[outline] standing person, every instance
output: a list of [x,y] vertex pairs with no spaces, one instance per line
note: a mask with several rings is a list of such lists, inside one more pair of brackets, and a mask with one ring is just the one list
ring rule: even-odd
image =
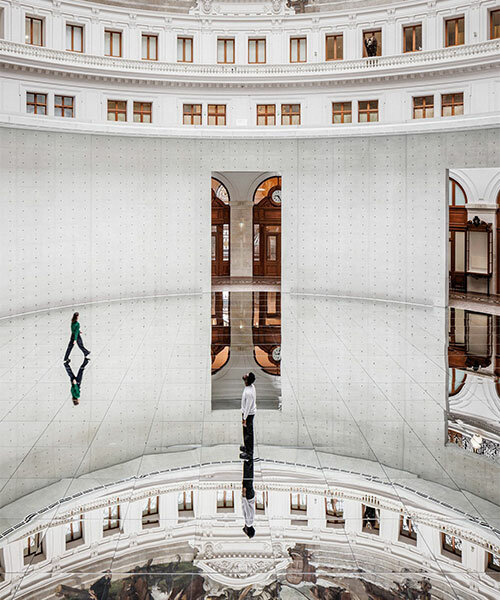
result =
[[77,344],[84,354],[86,359],[91,352],[84,347],[80,332],[80,325],[78,321],[79,313],[75,312],[73,315],[71,323],[71,336],[64,358],[64,362],[70,362],[69,356],[72,350],[74,345]]
[[255,533],[254,523],[255,517],[255,502],[256,504],[255,491],[253,485],[254,474],[253,469],[253,460],[245,460],[243,470],[242,495],[242,510],[245,523],[243,529],[244,532],[250,539],[254,537]]
[[243,441],[244,445],[240,447],[241,453],[240,458],[247,460],[252,460],[254,451],[254,419],[256,412],[256,390],[254,384],[255,376],[251,371],[242,377],[245,383],[245,387],[242,394],[241,406],[243,433]]
[[377,51],[378,43],[374,32],[372,32],[369,37],[365,40],[365,46],[368,58],[369,57],[374,57],[377,55]]
[[83,376],[84,370],[90,360],[86,357],[83,362],[79,369],[78,374],[75,376],[70,366],[69,365],[69,361],[65,362],[64,366],[70,378],[71,384],[71,392],[73,403],[75,406],[79,404],[79,400],[81,391],[81,384]]

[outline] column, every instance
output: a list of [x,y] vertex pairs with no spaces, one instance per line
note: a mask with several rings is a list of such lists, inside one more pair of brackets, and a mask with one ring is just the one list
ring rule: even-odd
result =
[[24,542],[26,540],[19,540],[10,543],[2,549],[3,551],[3,557],[5,572],[5,580],[16,580],[20,578],[25,567],[23,558]]
[[485,572],[486,564],[486,551],[483,549],[467,541],[463,541],[462,554],[462,564],[467,569],[479,573]]
[[381,539],[383,539],[392,543],[398,541],[399,537],[399,533],[400,517],[399,513],[385,509],[380,508],[380,529],[379,534]]
[[356,534],[361,533],[362,529],[362,514],[361,503],[355,500],[349,500],[345,499],[344,502],[344,509],[345,529],[346,533]]
[[83,529],[84,543],[90,546],[98,544],[103,539],[103,524],[102,509],[98,509],[86,512],[83,517]]
[[122,523],[122,530],[125,535],[129,535],[133,533],[138,533],[142,531],[142,512],[145,500],[130,502],[127,507]]
[[417,548],[424,556],[431,557],[439,557],[441,554],[441,542],[439,530],[424,524],[418,523],[417,528]]
[[171,492],[169,493],[160,495],[159,500],[159,523],[160,527],[166,529],[175,526],[178,522],[178,492]]
[[47,529],[43,538],[44,542],[45,557],[47,560],[51,560],[56,557],[60,556],[66,551],[65,536],[65,525],[57,525],[59,526],[54,526]]
[[290,524],[290,495],[288,492],[276,491],[268,491],[268,502],[267,513],[269,520],[270,528],[284,528]]
[[308,526],[313,530],[318,530],[326,526],[325,500],[323,496],[307,495],[307,512]]

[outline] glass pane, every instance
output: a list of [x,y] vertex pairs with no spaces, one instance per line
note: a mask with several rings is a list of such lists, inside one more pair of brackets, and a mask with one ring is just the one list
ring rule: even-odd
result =
[[258,224],[254,224],[254,236],[253,240],[254,256],[254,260],[259,262],[260,258],[260,227]]
[[463,105],[456,105],[455,108],[455,115],[463,115]]
[[500,37],[500,10],[496,10],[491,13],[491,39],[496,39]]
[[444,106],[442,110],[442,115],[445,116],[451,116],[452,114],[451,107],[447,106]]
[[228,261],[229,259],[229,224],[225,223],[223,225],[223,261]]
[[298,44],[297,40],[293,39],[295,40],[291,40],[291,62],[297,62],[298,60]]
[[227,62],[233,63],[234,61],[234,41],[232,40],[227,41],[226,50]]
[[425,114],[425,118],[432,118],[434,115],[434,111],[433,107],[428,107],[430,108],[426,108]]
[[186,39],[185,44],[185,60],[189,62],[192,62],[193,58],[193,43],[192,39]]
[[367,122],[368,120],[368,118],[367,113],[359,113],[359,122]]
[[36,99],[37,99],[37,103],[45,103],[45,94],[37,94]]
[[39,20],[34,20],[33,23],[33,44],[37,45],[41,45],[42,41],[42,22]]
[[329,60],[333,60],[334,58],[334,40],[333,36],[327,36],[326,41],[326,59]]
[[79,27],[75,27],[74,30],[73,36],[74,50],[77,51],[83,51],[83,28]]
[[34,106],[32,104],[28,104],[27,107],[27,113],[30,114],[34,114]]
[[25,43],[31,43],[31,20],[28,18],[26,18],[25,21]]
[[378,113],[376,112],[371,112],[370,115],[370,119],[369,117],[370,122],[373,122],[378,121]]
[[465,232],[456,231],[455,234],[455,271],[461,272],[465,272]]
[[156,59],[157,57],[157,37],[153,36],[149,38],[150,40],[150,59]]
[[414,117],[415,119],[419,119],[423,118],[423,110],[420,108],[416,109],[415,109],[414,113]]
[[404,31],[405,36],[404,34],[405,45],[404,49],[406,52],[413,51],[413,28],[409,27],[406,27]]
[[64,111],[64,116],[66,117],[70,117],[70,119],[73,115],[73,113],[72,108],[65,108]]
[[211,243],[211,251],[212,261],[215,261],[216,259],[216,236],[212,234]]
[[421,51],[422,47],[422,27],[423,26],[419,25],[415,27],[415,50]]
[[72,27],[68,25],[66,27],[66,46],[67,50],[72,50]]
[[224,41],[222,40],[218,40],[217,45],[217,60],[218,62],[223,63],[225,58],[224,53]]
[[256,45],[258,44],[254,41],[250,39],[249,46],[249,62],[252,63],[257,62]]
[[178,38],[177,39],[177,58],[178,62],[182,62],[183,60],[183,43],[182,39]]
[[276,261],[277,244],[277,240],[276,236],[273,235],[268,237],[268,242],[267,259],[271,261]]
[[142,36],[142,59],[146,59],[148,58],[147,45],[148,39],[146,36]]
[[343,36],[338,36],[337,39],[337,59],[339,60],[343,59]]
[[108,56],[109,55],[111,54],[111,36],[109,32],[105,32],[105,52]]
[[301,38],[300,41],[300,60],[303,61],[305,60],[306,56],[306,40],[305,38]]
[[126,114],[122,113],[118,113],[117,118],[118,121],[126,121]]
[[259,40],[257,46],[257,58],[258,62],[264,63],[266,59],[265,53],[266,49],[266,44],[265,40]]

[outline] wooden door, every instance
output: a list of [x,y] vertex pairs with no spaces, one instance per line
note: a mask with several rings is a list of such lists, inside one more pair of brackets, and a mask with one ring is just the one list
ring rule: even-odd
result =
[[461,207],[449,207],[449,267],[450,289],[458,291],[466,291],[467,285],[465,271],[466,249],[466,233],[467,213],[465,208]]
[[255,205],[253,211],[254,227],[253,272],[254,276],[281,277],[281,197],[277,202],[277,197],[274,193],[281,190],[280,186],[275,186],[269,189],[268,195]]
[[264,236],[264,247],[265,249],[263,259],[263,275],[279,277],[281,274],[281,225],[264,225],[263,230]]
[[230,276],[230,270],[230,207],[214,197],[212,199],[212,216],[211,239],[211,246],[212,276]]

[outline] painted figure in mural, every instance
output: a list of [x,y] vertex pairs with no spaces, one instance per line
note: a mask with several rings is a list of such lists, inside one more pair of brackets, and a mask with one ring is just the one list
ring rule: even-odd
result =
[[369,37],[365,39],[364,44],[365,44],[366,52],[368,57],[373,57],[377,55],[377,49],[378,43],[374,33],[372,32]]
[[256,412],[256,390],[254,385],[255,379],[255,375],[251,372],[242,376],[245,386],[242,395],[241,405],[243,434],[243,439],[244,445],[239,447],[241,451],[240,458],[246,460],[253,460],[254,446],[254,420]]
[[71,394],[74,406],[79,405],[79,401],[81,392],[81,385],[84,372],[85,368],[89,362],[89,358],[85,358],[78,371],[77,375],[74,374],[68,362],[64,363],[65,368],[67,372],[71,382]]
[[79,316],[79,312],[74,312],[71,323],[71,335],[70,339],[64,358],[64,362],[70,362],[69,357],[74,345],[77,344],[87,359],[91,352],[85,348],[81,335],[80,329]]
[[291,584],[297,585],[303,582],[307,582],[316,583],[316,568],[309,562],[312,556],[312,555],[306,548],[304,544],[297,544],[292,548],[288,548],[288,552],[293,561],[288,566],[286,572],[286,581]]
[[109,600],[110,598],[109,594],[111,583],[111,573],[107,573],[99,579],[90,587],[88,591],[64,585],[59,585],[55,591],[56,595],[67,600]]

